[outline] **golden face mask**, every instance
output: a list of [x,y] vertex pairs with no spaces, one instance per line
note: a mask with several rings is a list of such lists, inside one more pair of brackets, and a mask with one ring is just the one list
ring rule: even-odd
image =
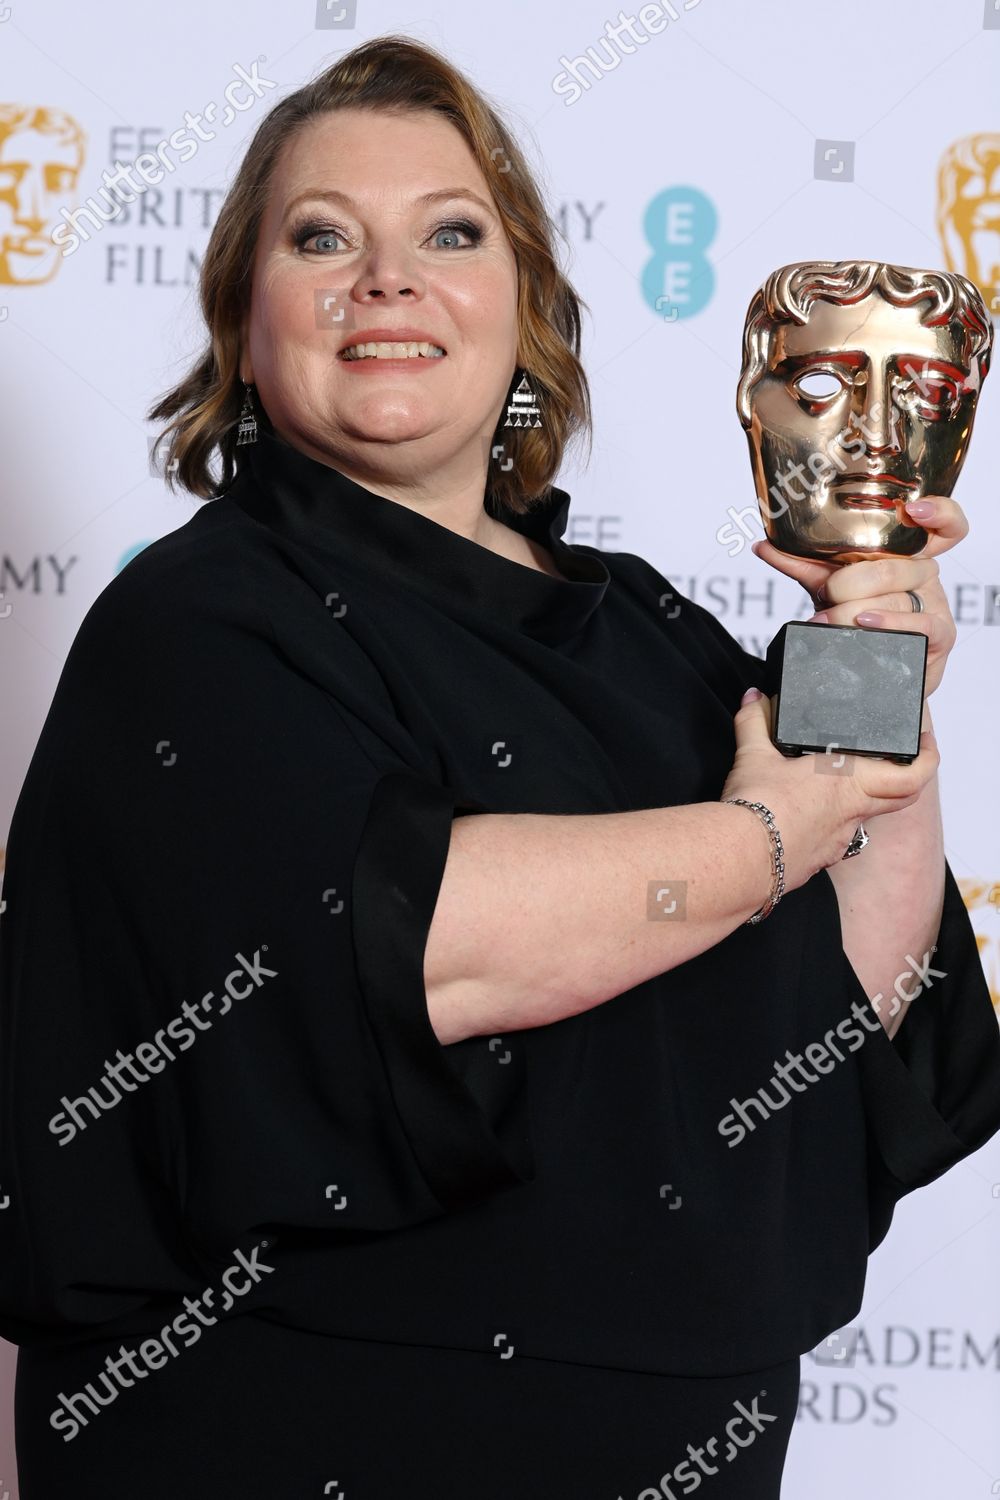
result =
[[993,331],[983,300],[973,283],[960,274],[863,261],[797,263],[775,270],[754,294],[747,312],[737,406],[749,443],[755,486],[767,538],[784,553],[844,563],[885,554],[910,555],[922,549],[928,534],[905,515],[904,501],[928,494],[950,495],[968,450],[978,393],[989,368]]
[[84,153],[84,134],[78,123],[65,112],[51,108],[0,103],[0,284],[35,285],[51,280],[62,263],[62,253],[52,236],[60,207],[66,207],[75,195]]

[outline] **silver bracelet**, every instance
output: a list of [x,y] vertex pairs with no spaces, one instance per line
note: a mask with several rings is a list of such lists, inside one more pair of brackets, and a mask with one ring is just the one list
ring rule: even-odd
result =
[[745,925],[752,925],[760,922],[772,912],[780,900],[784,892],[784,851],[781,837],[771,810],[761,803],[737,797],[724,799],[724,802],[747,807],[758,815],[765,824],[770,838],[772,867],[772,888],[764,905],[746,921]]

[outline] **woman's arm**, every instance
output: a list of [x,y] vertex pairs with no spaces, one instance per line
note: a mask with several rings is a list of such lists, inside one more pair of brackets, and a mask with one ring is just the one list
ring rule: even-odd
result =
[[[580,1013],[671,969],[719,943],[764,904],[771,891],[770,835],[755,812],[721,801],[593,815],[479,814],[456,818],[425,947],[423,973],[430,1022],[442,1044],[475,1035],[537,1027]],[[810,760],[785,758],[771,742],[768,700],[754,688],[735,715],[736,757],[720,795],[758,800],[772,809],[783,838],[785,887],[790,892],[839,859],[861,818],[912,807],[940,759],[929,736],[911,766],[867,759],[850,777],[816,776]],[[684,906],[671,915],[668,903],[684,894]]]
[[[935,773],[914,803],[890,817],[877,817],[867,828],[870,841],[860,856],[829,867],[840,909],[844,951],[891,1038],[902,1023],[908,1008],[903,996],[916,994],[932,962],[943,909],[945,860],[938,777]],[[925,702],[923,728],[932,728],[929,707]]]
[[[429,1018],[442,1044],[473,1035],[538,1027],[589,1009],[708,949],[733,931],[767,900],[771,884],[769,837],[762,823],[749,810],[719,802],[594,815],[488,814],[462,816],[454,821],[448,857],[423,959]],[[683,918],[653,916],[680,895],[684,885]],[[657,907],[656,890],[670,888]]]

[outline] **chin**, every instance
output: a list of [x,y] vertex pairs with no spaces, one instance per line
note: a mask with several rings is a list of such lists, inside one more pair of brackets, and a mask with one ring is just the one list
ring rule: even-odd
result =
[[425,420],[417,421],[386,421],[358,419],[353,420],[341,410],[338,414],[338,428],[347,437],[360,442],[373,443],[397,443],[412,442],[426,437],[436,429]]
[[881,555],[897,555],[897,550],[889,545],[896,528],[894,525],[879,528],[869,539],[859,544],[856,531],[825,529],[821,537],[808,532],[796,531],[790,534],[772,533],[768,538],[776,548],[792,555],[819,560],[853,561]]

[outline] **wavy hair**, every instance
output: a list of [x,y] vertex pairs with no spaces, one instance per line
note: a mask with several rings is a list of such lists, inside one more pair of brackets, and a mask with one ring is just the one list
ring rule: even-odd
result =
[[[181,381],[157,401],[147,414],[151,421],[169,420],[155,447],[165,442],[167,482],[208,500],[227,490],[238,469],[236,430],[244,393],[239,374],[241,329],[249,307],[254,253],[276,163],[283,148],[310,120],[345,107],[400,112],[438,111],[459,130],[486,180],[517,265],[517,365],[507,400],[525,372],[543,418],[542,428],[503,428],[500,419],[491,441],[486,490],[497,506],[519,514],[548,492],[570,439],[581,429],[592,439],[590,392],[580,358],[582,301],[558,265],[554,246],[560,230],[549,214],[529,166],[498,110],[441,53],[404,35],[382,35],[354,48],[313,80],[275,104],[256,130],[214,225],[200,272],[200,305],[208,333],[207,347]],[[503,443],[506,468],[496,461],[494,448]]]

